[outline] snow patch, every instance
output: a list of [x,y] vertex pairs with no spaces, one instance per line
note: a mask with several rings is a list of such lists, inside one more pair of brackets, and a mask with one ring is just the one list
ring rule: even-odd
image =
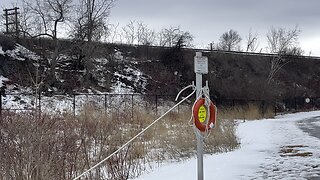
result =
[[94,60],[95,62],[100,64],[105,65],[110,62],[107,60],[109,59],[103,58],[94,58]]
[[120,81],[116,81],[118,82],[114,83],[112,87],[111,86],[112,93],[117,93],[122,94],[129,93],[133,93],[133,91],[134,91],[132,87],[128,86],[124,83]]
[[8,81],[9,81],[9,79],[1,75],[0,78],[0,88],[3,87],[5,82]]
[[115,60],[119,61],[123,61],[124,59],[124,58],[121,52],[120,51],[116,51],[118,52],[115,52],[114,56]]
[[40,59],[40,56],[39,56],[35,53],[31,51],[19,44],[16,44],[15,49],[11,50],[6,50],[4,53],[2,49],[1,47],[1,53],[0,51],[1,55],[2,53],[3,52],[3,55],[6,55],[16,60],[23,61],[27,58],[32,60],[37,61]]
[[[113,93],[133,93],[135,89],[141,89],[141,92],[144,92],[146,89],[147,83],[147,79],[140,70],[136,69],[133,67],[125,66],[123,70],[122,71],[118,71],[114,73],[115,82],[112,86],[111,88]],[[128,83],[129,81],[130,83],[129,85]]]
[[0,46],[0,55],[3,55],[4,57],[5,53],[2,48],[2,46]]

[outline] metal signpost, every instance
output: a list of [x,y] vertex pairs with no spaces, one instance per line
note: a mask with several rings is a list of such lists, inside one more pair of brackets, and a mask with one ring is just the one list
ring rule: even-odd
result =
[[[208,58],[203,56],[201,52],[196,52],[196,56],[194,58],[194,70],[196,74],[196,99],[200,98],[202,95],[202,74],[207,74],[208,72]],[[201,134],[200,130],[195,128],[195,132],[197,141],[197,164],[198,176],[198,180],[203,180],[203,140],[204,140],[202,135]]]

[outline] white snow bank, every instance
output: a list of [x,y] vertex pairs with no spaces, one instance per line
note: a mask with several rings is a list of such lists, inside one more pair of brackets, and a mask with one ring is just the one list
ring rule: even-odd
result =
[[9,81],[9,79],[1,75],[0,78],[0,87],[4,86],[4,82],[7,81]]
[[[279,116],[274,119],[269,119],[253,121],[249,121],[239,124],[237,131],[238,136],[241,140],[241,148],[231,152],[204,156],[204,178],[209,180],[214,179],[224,180],[237,179],[303,179],[303,177],[320,177],[320,167],[318,167],[320,163],[320,151],[318,147],[320,146],[320,140],[310,136],[297,127],[297,121],[311,117],[320,116],[320,111],[300,113]],[[195,158],[179,163],[168,164],[138,178],[135,180],[159,180],[168,179],[189,180],[197,179],[197,160]],[[306,146],[299,149],[303,152],[311,152],[314,154],[310,157],[281,157],[279,151],[287,145],[301,145]],[[313,172],[315,171],[319,172],[319,174]]]

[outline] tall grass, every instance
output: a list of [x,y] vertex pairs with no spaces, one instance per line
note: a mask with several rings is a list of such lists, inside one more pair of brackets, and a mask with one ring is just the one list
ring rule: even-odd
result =
[[[33,180],[42,179],[72,179],[94,165],[113,152],[157,118],[149,109],[134,109],[133,116],[131,112],[115,110],[106,112],[97,110],[93,104],[87,104],[79,116],[75,116],[71,113],[60,114],[55,116],[42,114],[40,118],[37,112],[23,113],[8,113],[3,115],[0,127],[0,179],[6,180],[13,179]],[[86,179],[113,179],[118,180],[132,178],[138,176],[145,170],[153,167],[158,163],[170,160],[179,161],[194,156],[196,152],[196,140],[194,130],[190,121],[191,111],[190,106],[181,106],[178,111],[172,112],[162,120],[146,132],[134,142],[87,175]],[[228,108],[219,110],[217,125],[205,140],[205,153],[227,152],[238,147],[239,143],[235,133],[235,124],[233,119],[244,118],[248,119],[257,117],[258,113],[253,105],[248,108]]]

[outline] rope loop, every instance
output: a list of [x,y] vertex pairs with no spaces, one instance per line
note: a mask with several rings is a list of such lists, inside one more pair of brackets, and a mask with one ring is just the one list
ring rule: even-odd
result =
[[[217,108],[215,104],[211,101],[209,91],[208,84],[200,89],[200,94],[195,101],[192,107],[192,113],[191,117],[189,121],[189,124],[192,123],[192,119],[195,122],[195,116],[199,116],[196,114],[194,114],[194,109],[197,104],[197,102],[201,101],[203,98],[204,100],[203,106],[204,104],[207,108],[208,107],[207,113],[207,117],[209,117],[208,121],[210,121],[210,117],[212,117],[211,110],[211,108],[214,108],[214,112],[212,113],[216,113],[213,115],[215,119],[217,116]],[[191,125],[192,126],[194,127],[195,133],[199,135],[204,138],[204,139],[209,137],[210,133],[209,129],[214,128],[216,122],[216,118],[214,121],[214,123],[208,122],[209,124],[204,127],[205,129],[201,131],[200,129],[196,127],[195,123]],[[211,107],[212,106],[214,107]]]

